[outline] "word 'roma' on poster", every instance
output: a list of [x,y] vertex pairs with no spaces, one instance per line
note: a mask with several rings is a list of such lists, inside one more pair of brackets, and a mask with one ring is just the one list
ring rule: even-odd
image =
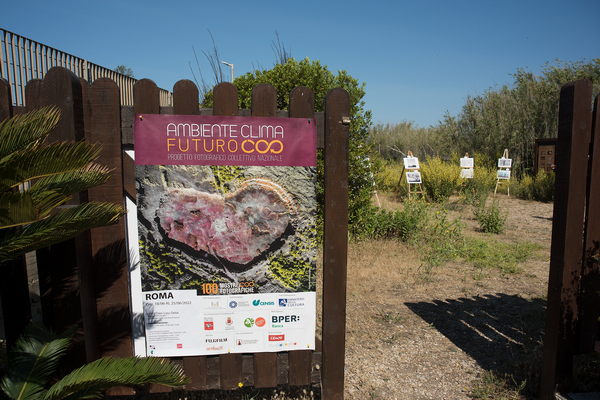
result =
[[161,115],[135,115],[134,123],[138,238],[139,244],[139,283],[134,281],[141,298],[145,330],[145,353],[150,356],[182,356],[314,349],[316,306],[315,290],[316,282],[316,126],[311,119]]

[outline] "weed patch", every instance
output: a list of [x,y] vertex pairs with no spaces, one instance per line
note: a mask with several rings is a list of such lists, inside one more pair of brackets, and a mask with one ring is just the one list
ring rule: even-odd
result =
[[505,228],[507,213],[502,213],[499,206],[498,200],[494,200],[492,204],[489,208],[482,207],[478,209],[474,212],[475,217],[479,224],[483,232],[499,234],[503,232]]

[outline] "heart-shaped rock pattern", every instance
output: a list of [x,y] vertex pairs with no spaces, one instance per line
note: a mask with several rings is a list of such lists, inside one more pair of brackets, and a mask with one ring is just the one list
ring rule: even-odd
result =
[[267,179],[252,179],[246,181],[235,191],[224,196],[202,192],[192,189],[171,189],[162,201],[157,213],[162,227],[170,238],[186,244],[197,250],[202,250],[215,256],[239,264],[246,264],[269,248],[273,242],[283,234],[296,213],[294,202],[288,193],[278,185]]

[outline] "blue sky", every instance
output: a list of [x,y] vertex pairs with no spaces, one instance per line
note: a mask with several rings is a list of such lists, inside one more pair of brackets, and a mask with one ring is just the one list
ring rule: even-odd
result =
[[[128,1],[20,0],[3,5],[0,26],[4,29],[109,68],[122,64],[132,68],[136,78],[151,78],[158,86],[170,90],[179,79],[193,79],[189,64],[197,71],[192,46],[196,49],[205,78],[212,76],[210,66],[200,51],[213,49],[208,29],[212,33],[222,60],[233,63],[235,76],[247,73],[257,66],[271,68],[276,60],[272,47],[277,31],[280,39],[294,58],[318,60],[331,71],[346,70],[353,77],[366,84],[366,108],[372,110],[374,123],[395,123],[407,120],[423,127],[437,124],[447,112],[454,116],[459,113],[467,96],[481,93],[490,87],[512,82],[511,74],[524,67],[538,74],[545,62],[588,60],[600,57],[600,38],[597,33],[600,0],[529,0],[379,1],[236,1]],[[223,65],[228,80],[231,69]]]

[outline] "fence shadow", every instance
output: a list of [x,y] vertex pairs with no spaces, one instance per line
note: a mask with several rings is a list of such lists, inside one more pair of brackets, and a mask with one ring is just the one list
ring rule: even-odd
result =
[[528,300],[518,296],[499,293],[472,298],[437,300],[430,302],[406,303],[408,308],[440,332],[471,357],[484,369],[513,374],[516,365],[522,364],[524,360],[532,361],[532,352],[541,349],[544,328],[546,301],[539,299]]

